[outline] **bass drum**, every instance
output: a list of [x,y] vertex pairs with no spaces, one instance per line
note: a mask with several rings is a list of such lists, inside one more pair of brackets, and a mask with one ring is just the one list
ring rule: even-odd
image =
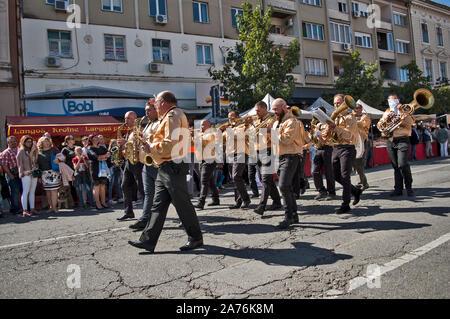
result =
[[355,146],[356,150],[356,159],[361,159],[364,155],[365,150],[364,147],[364,140],[362,139],[361,134],[358,133],[357,138],[357,142]]

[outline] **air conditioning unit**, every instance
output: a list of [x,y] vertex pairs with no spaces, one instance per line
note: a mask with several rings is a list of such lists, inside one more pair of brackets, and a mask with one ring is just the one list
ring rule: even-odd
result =
[[47,56],[45,59],[45,63],[47,67],[60,67],[61,65],[61,61],[60,57],[56,56]]
[[55,10],[62,11],[67,11],[67,1],[63,0],[56,0],[55,3]]
[[360,17],[360,12],[358,11],[353,11],[352,13],[353,17],[357,18]]
[[160,24],[167,24],[167,15],[156,15],[155,18],[155,23]]
[[294,24],[293,19],[288,19],[286,22],[286,26],[288,27],[292,27]]
[[346,51],[350,50],[351,46],[351,45],[347,43],[343,43],[342,46],[342,50]]
[[163,71],[162,65],[157,63],[149,63],[148,68],[149,72],[152,73],[158,73]]

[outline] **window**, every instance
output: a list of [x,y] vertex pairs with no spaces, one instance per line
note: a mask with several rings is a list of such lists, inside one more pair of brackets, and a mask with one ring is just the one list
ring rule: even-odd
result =
[[304,23],[302,24],[303,30],[303,37],[308,39],[315,40],[324,40],[324,33],[323,26],[321,25],[317,25],[308,23]]
[[102,0],[102,10],[107,11],[118,12],[122,12],[122,0]]
[[397,25],[403,26],[407,26],[406,16],[405,14],[397,13],[394,12],[393,14],[394,18],[394,24]]
[[348,13],[347,3],[345,2],[338,2],[338,7],[340,12],[347,13]]
[[312,5],[321,7],[322,5],[322,4],[321,0],[301,0],[302,3]]
[[320,59],[307,58],[305,59],[306,67],[306,74],[310,75],[327,76],[327,67],[326,60]]
[[338,24],[336,23],[331,22],[330,24],[331,34],[331,42],[342,43],[352,44],[351,37],[351,30],[349,25]]
[[409,54],[410,52],[410,48],[409,41],[397,40],[397,52],[403,54]]
[[209,22],[208,11],[208,4],[206,3],[197,2],[193,1],[193,8],[194,22],[207,23]]
[[442,29],[441,27],[437,27],[436,29],[437,41],[437,45],[442,47],[444,46],[443,39],[443,34]]
[[[55,5],[55,0],[46,0],[46,4]],[[70,5],[69,4],[69,0],[62,0],[66,2],[66,6]]]
[[73,57],[72,53],[72,49],[71,32],[63,31],[56,31],[48,30],[49,56],[57,56],[67,58],[71,58]]
[[238,27],[238,21],[237,23],[238,18],[236,17],[244,15],[243,14],[243,10],[241,9],[232,8],[231,11],[232,22],[232,26],[236,28]]
[[428,81],[432,82],[433,80],[433,71],[432,60],[426,59],[424,64],[425,68],[425,76],[427,76],[428,80]]
[[428,30],[427,24],[423,23],[421,24],[422,36],[422,42],[425,43],[429,43],[429,39]]
[[393,35],[392,33],[388,33],[387,36],[388,51],[392,51],[393,53],[394,49]]
[[197,57],[197,64],[200,65],[211,65],[212,63],[212,46],[209,44],[198,44],[196,45]]
[[355,33],[355,45],[362,47],[368,48],[372,48],[372,44],[371,35],[369,34],[359,33]]
[[153,39],[152,42],[152,48],[153,62],[158,62],[171,63],[171,57],[170,40]]
[[368,7],[368,5],[364,3],[356,2],[352,2],[352,8],[353,12],[359,12],[360,16],[365,17],[367,18],[368,16],[368,11],[367,13]]
[[165,15],[167,15],[167,11],[166,0],[149,0],[150,16]]
[[281,26],[277,25],[271,25],[269,32],[275,34],[279,34],[283,33],[281,31]]
[[443,81],[448,79],[447,74],[447,63],[445,62],[440,62],[440,75],[441,81]]
[[105,35],[104,39],[105,43],[105,59],[110,60],[117,60],[122,61],[126,60],[125,47],[125,37],[121,36]]
[[408,82],[409,80],[409,71],[405,69],[399,69],[400,78],[400,82]]

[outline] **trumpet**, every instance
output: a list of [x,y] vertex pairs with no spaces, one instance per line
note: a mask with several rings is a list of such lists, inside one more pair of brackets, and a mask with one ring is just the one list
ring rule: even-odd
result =
[[276,115],[272,115],[270,116],[264,120],[259,124],[255,127],[251,134],[254,135],[258,135],[261,129],[267,127],[268,123],[273,120],[277,117]]
[[233,118],[228,120],[230,121],[220,124],[216,125],[216,127],[214,128],[221,130],[225,129],[229,126],[231,125],[233,127],[237,126],[246,122],[247,121],[252,120],[252,121],[257,119],[259,117],[256,115],[247,115],[240,118]]

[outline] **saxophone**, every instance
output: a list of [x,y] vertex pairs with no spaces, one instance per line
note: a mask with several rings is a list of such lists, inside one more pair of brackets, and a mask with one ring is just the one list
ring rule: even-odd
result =
[[[125,160],[124,154],[119,146],[115,146],[111,148],[111,152],[112,162],[117,166],[118,166],[122,165]],[[126,124],[124,123],[117,128],[117,139],[118,141],[121,137],[121,133],[120,133],[122,128],[126,127]]]
[[[146,153],[143,149],[138,149],[138,156],[137,154],[138,161],[146,165],[157,167],[157,166],[153,160],[150,153]],[[140,135],[141,133],[142,124],[146,117],[147,116],[143,116],[141,119],[137,120],[135,127],[136,128],[134,136],[136,141],[137,139],[141,144],[145,144],[148,142]]]

